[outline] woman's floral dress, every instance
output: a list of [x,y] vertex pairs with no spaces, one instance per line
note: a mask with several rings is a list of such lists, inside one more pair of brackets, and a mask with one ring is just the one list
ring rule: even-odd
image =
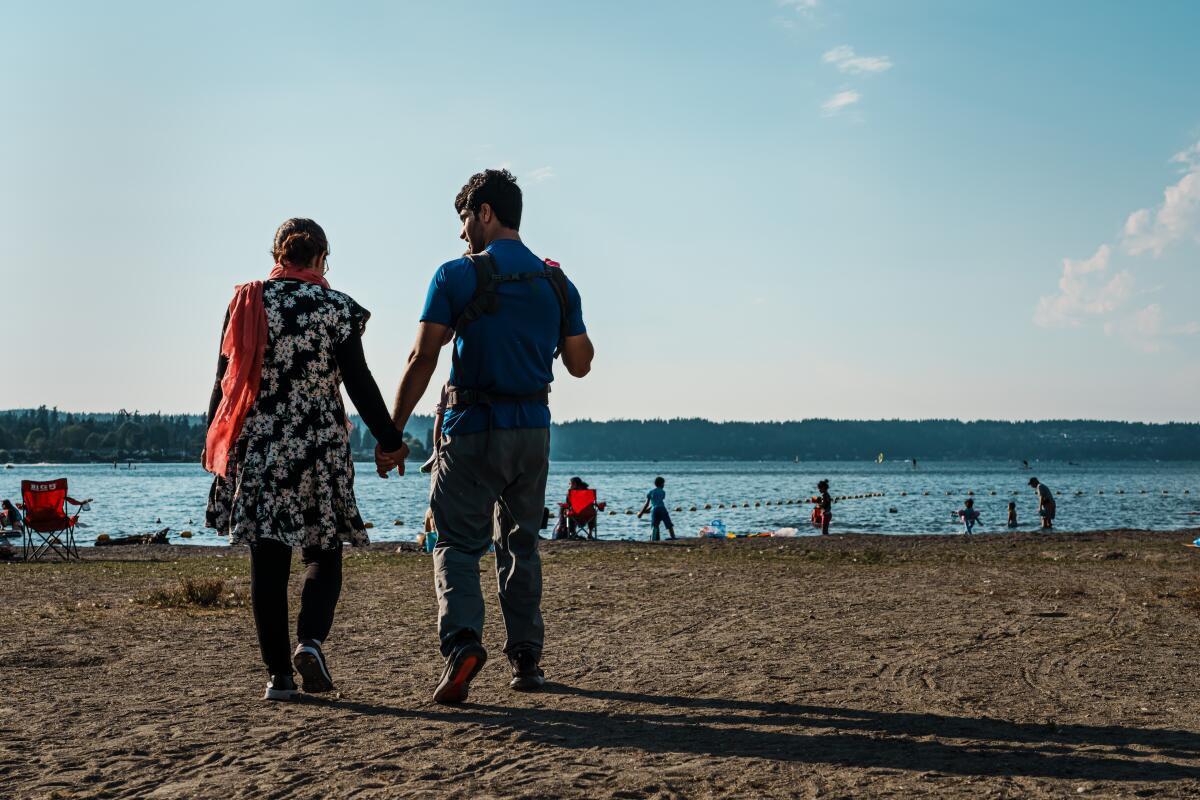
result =
[[269,539],[293,546],[336,549],[342,540],[359,546],[368,540],[353,492],[354,473],[340,385],[342,379],[333,350],[353,335],[361,335],[370,314],[347,295],[312,284],[290,280],[269,280],[264,283],[263,297],[268,329],[259,393],[231,453],[228,476],[214,478],[206,514],[206,525],[230,536],[233,544]]

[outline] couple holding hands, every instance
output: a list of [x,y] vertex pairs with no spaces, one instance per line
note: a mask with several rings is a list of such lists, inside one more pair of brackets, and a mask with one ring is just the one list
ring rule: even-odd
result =
[[[544,638],[539,540],[548,467],[552,365],[558,355],[572,377],[589,373],[594,351],[584,326],[579,293],[554,262],[537,258],[520,239],[522,192],[508,170],[487,170],[472,176],[454,200],[469,254],[438,267],[430,284],[416,335],[390,415],[365,360],[362,339],[370,312],[327,282],[329,244],[323,229],[313,220],[293,218],[279,226],[272,251],[274,265],[267,279],[238,286],[225,318],[216,381],[210,401],[204,465],[214,475],[205,524],[250,549],[251,601],[262,656],[269,675],[265,699],[290,700],[298,696],[297,671],[305,693],[329,692],[334,686],[324,651],[342,584],[342,544],[365,545],[368,536],[357,507],[342,385],[376,441],[376,468],[381,477],[404,472],[404,427],[428,387],[443,347],[452,343],[452,366],[445,413],[431,476],[430,503],[439,537],[433,556],[443,671],[433,696],[440,703],[459,703],[467,698],[469,684],[488,659],[481,640],[485,609],[477,565],[493,540],[512,688],[529,691],[544,685],[540,661]],[[293,651],[289,634],[287,588],[293,547],[299,547],[306,567]]]

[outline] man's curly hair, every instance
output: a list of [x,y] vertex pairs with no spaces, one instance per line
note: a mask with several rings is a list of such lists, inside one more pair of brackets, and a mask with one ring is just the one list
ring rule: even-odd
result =
[[476,213],[484,203],[488,204],[502,225],[519,231],[523,205],[521,188],[517,185],[516,178],[506,169],[490,169],[474,174],[455,197],[455,211],[459,214],[466,210]]

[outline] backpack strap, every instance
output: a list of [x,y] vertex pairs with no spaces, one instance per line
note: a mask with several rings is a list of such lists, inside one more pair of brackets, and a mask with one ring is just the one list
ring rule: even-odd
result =
[[555,293],[560,309],[560,328],[559,337],[553,357],[557,358],[561,355],[568,329],[569,302],[568,281],[558,262],[545,258],[546,270],[546,276]]

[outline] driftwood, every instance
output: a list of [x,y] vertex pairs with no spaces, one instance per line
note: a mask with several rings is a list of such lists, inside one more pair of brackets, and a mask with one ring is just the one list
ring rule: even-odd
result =
[[169,528],[164,528],[155,532],[118,537],[110,537],[104,540],[99,539],[95,542],[95,546],[137,545],[160,544],[169,544],[168,537]]

